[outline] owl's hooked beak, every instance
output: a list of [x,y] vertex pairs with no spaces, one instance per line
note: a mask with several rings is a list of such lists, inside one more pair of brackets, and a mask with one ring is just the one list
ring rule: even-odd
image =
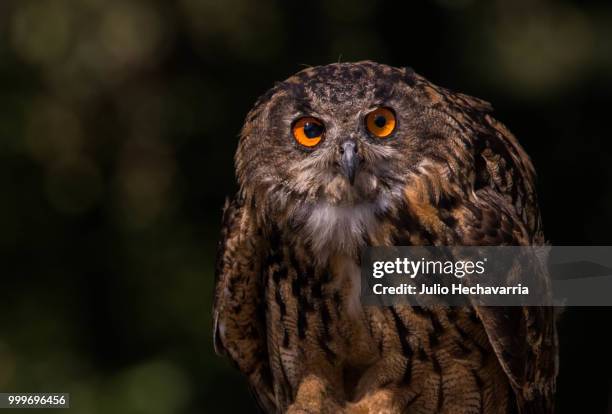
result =
[[355,141],[350,140],[343,142],[340,146],[339,151],[341,155],[340,166],[342,172],[349,181],[352,186],[354,183],[356,172],[359,165],[360,161],[359,157],[357,153],[357,147]]

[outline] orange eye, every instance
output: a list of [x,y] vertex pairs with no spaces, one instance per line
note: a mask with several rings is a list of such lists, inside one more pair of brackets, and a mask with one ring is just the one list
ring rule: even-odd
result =
[[396,118],[394,113],[388,108],[381,107],[369,113],[366,117],[366,127],[370,133],[379,138],[384,138],[390,135],[394,130],[396,126]]
[[306,147],[315,147],[322,139],[325,129],[322,122],[312,117],[304,117],[297,120],[293,125],[292,130],[294,137],[298,143]]

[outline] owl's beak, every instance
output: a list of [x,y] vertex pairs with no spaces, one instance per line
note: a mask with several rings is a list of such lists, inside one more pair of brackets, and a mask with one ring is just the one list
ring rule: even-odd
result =
[[351,140],[342,143],[339,150],[341,155],[340,166],[342,172],[349,181],[352,186],[354,183],[356,172],[360,161],[357,152],[357,147],[355,142]]

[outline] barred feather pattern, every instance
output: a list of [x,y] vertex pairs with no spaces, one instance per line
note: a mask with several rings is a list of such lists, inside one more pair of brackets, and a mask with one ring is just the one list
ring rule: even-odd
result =
[[[235,163],[240,192],[226,204],[218,256],[214,312],[215,347],[219,353],[227,355],[247,378],[259,407],[267,413],[552,413],[557,370],[557,342],[553,310],[545,307],[363,307],[359,300],[359,251],[366,246],[407,245],[539,245],[545,243],[536,196],[534,167],[514,136],[491,115],[493,109],[487,102],[434,85],[410,69],[389,67],[369,61],[309,68],[277,85],[261,97],[248,115],[237,150]],[[326,124],[326,136],[321,148],[308,152],[296,146],[289,133],[292,121],[302,115],[318,115]],[[388,142],[374,142],[364,134],[362,119],[370,108],[383,105],[394,109],[398,119],[397,130]],[[353,185],[338,172],[337,143],[352,138],[358,145],[361,162]]]

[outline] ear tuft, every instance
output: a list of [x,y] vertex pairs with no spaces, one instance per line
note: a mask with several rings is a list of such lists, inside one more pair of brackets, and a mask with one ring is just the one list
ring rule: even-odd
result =
[[414,87],[416,83],[416,74],[412,67],[405,67],[405,71],[404,78],[405,81],[410,87]]

